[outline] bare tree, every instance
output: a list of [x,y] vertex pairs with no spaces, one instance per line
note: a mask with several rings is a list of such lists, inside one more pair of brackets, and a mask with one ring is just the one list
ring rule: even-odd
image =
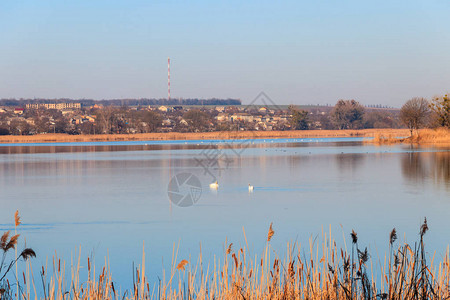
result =
[[189,130],[195,132],[199,132],[207,130],[207,129],[212,121],[211,117],[208,113],[201,111],[197,109],[194,109],[184,113],[183,117],[187,122],[189,126]]
[[365,111],[364,107],[358,102],[354,100],[339,100],[331,112],[331,118],[333,122],[338,129],[355,129],[362,128],[362,122]]
[[374,110],[372,111],[368,111],[365,115],[363,122],[365,128],[398,128],[402,125],[399,119],[398,113],[394,113],[386,111],[380,110]]
[[158,127],[161,127],[162,117],[158,112],[152,111],[142,111],[140,115],[140,120],[146,124],[146,132],[156,132]]
[[116,112],[115,108],[111,106],[106,106],[101,109],[98,109],[96,112],[100,127],[101,127],[103,132],[108,134],[112,133],[112,127],[114,120],[114,116]]
[[412,136],[414,128],[416,130],[422,127],[428,122],[428,118],[430,114],[430,106],[428,100],[424,98],[415,97],[407,101],[402,107],[400,111],[400,118],[403,123],[409,128]]

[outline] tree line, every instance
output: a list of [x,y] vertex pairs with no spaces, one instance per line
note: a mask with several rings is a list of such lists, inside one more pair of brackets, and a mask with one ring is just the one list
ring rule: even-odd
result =
[[[443,127],[450,128],[450,96],[447,94],[443,96],[436,96],[430,101],[425,98],[415,97],[407,101],[401,108],[398,116],[392,114],[384,111],[376,111],[367,112],[366,108],[358,102],[354,100],[339,100],[331,111],[329,116],[321,119],[324,123],[324,129],[351,129],[374,128],[394,128],[405,127],[409,128],[412,136],[414,130],[426,127],[430,128]],[[307,111],[296,109],[294,105],[289,107],[292,116],[291,121],[292,128],[299,130],[311,129],[312,125],[311,118]]]
[[138,106],[161,105],[168,105],[172,106],[177,105],[242,105],[241,100],[237,99],[220,99],[216,98],[206,99],[191,98],[187,99],[149,99],[145,98],[137,99],[105,99],[101,100],[87,99],[77,99],[62,98],[58,99],[0,99],[0,106],[12,106],[23,107],[27,104],[62,103],[70,103],[72,102],[79,103],[83,106],[92,106],[96,105],[109,106]]
[[[22,115],[17,116],[12,111],[0,113],[0,135],[23,135],[47,133],[90,134],[99,134],[163,132],[193,132],[247,130],[275,130],[344,129],[383,128],[409,128],[412,136],[413,131],[425,127],[438,127],[442,126],[450,128],[450,99],[447,95],[432,98],[431,102],[424,98],[413,98],[407,101],[400,110],[377,109],[365,107],[355,100],[338,100],[334,107],[321,107],[304,110],[292,105],[286,110],[270,110],[264,113],[260,112],[257,107],[243,111],[239,106],[227,106],[223,114],[228,115],[228,119],[222,122],[218,117],[219,113],[214,106],[204,106],[196,108],[184,108],[163,112],[159,110],[139,109],[131,109],[126,106],[83,107],[78,111],[71,114],[65,114],[61,111],[53,109],[26,109]],[[239,118],[239,115],[252,115],[253,119]],[[234,120],[231,116],[238,116]]]
[[416,97],[409,100],[403,105],[400,111],[400,120],[409,128],[412,136],[414,130],[417,130],[424,127],[445,127],[450,128],[450,97],[447,95],[435,97],[430,101],[425,98]]

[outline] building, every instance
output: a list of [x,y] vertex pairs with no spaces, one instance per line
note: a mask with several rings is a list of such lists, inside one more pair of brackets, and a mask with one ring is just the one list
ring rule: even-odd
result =
[[231,122],[237,121],[252,122],[254,121],[254,117],[252,115],[244,113],[239,113],[241,114],[233,114],[231,117]]
[[23,108],[15,108],[14,110],[14,114],[21,115],[23,114],[24,110]]
[[96,117],[94,116],[85,116],[84,119],[86,119],[88,122],[95,123]]
[[78,103],[73,102],[69,103],[36,103],[26,104],[26,108],[29,109],[55,109],[59,110],[70,109],[80,109],[81,107],[81,103]]
[[163,112],[168,112],[169,110],[169,108],[165,106],[161,106],[157,108],[159,109],[157,110],[159,110]]
[[259,110],[260,113],[267,113],[268,109],[265,107],[261,107]]
[[215,117],[218,121],[222,122],[226,121],[230,121],[230,116],[228,114],[224,113],[220,113]]
[[33,126],[35,125],[35,120],[32,118],[28,118],[24,120],[29,124]]

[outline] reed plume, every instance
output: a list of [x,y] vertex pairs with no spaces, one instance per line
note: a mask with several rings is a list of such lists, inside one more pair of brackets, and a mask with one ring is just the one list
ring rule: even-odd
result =
[[351,235],[350,233],[352,239],[352,243],[355,244],[356,244],[358,240],[357,234],[353,229],[351,233]]
[[272,226],[274,224],[272,223],[271,222],[268,233],[267,241],[270,242],[270,241],[274,234],[275,233]]
[[227,249],[226,254],[230,254],[232,250],[233,243],[230,243]]
[[11,231],[7,231],[6,233],[5,231],[0,239],[0,246],[3,251],[5,251],[9,236],[10,232]]
[[21,223],[21,219],[19,215],[19,212],[20,211],[16,210],[14,219],[15,221],[15,227],[19,226]]
[[180,270],[185,270],[185,266],[189,263],[187,260],[183,259],[177,266],[177,269]]
[[423,237],[428,230],[429,229],[428,227],[427,220],[425,217],[424,222],[421,226],[420,231],[420,236]]
[[36,254],[34,250],[30,248],[27,248],[23,250],[20,255],[24,260],[26,260],[32,257],[36,257]]
[[397,241],[397,235],[396,230],[394,227],[390,234],[389,243],[392,245],[395,241],[396,239]]

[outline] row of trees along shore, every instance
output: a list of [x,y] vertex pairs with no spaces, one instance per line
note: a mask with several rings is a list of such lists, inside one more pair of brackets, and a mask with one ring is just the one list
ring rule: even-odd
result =
[[[398,115],[387,112],[379,111],[366,112],[366,108],[358,102],[354,100],[339,100],[329,114],[329,120],[334,128],[330,129],[351,129],[374,128],[392,128],[407,127],[410,131],[412,136],[414,130],[422,128],[432,128],[443,127],[450,128],[450,96],[447,94],[443,96],[436,96],[430,101],[425,98],[415,97],[409,100],[402,106]],[[308,112],[291,107],[292,115],[291,123],[293,128],[298,130],[309,129],[308,122]]]
[[425,98],[416,97],[409,100],[403,105],[400,111],[400,119],[403,123],[403,124],[409,128],[412,136],[414,130],[426,127],[443,127],[450,128],[450,98],[448,94],[447,95],[435,97],[430,101]]
[[[219,112],[214,105],[192,107],[180,106],[175,110],[163,111],[146,107],[131,108],[127,106],[83,106],[79,110],[64,114],[61,110],[49,109],[25,109],[22,115],[18,116],[11,112],[0,113],[0,135],[24,135],[48,133],[89,134],[99,134],[163,132],[198,132],[244,130],[287,130],[330,129],[338,130],[349,129],[380,128],[409,128],[412,132],[421,128],[450,127],[450,99],[448,95],[435,97],[430,101],[424,98],[413,98],[407,101],[400,109],[375,108],[365,107],[355,100],[338,100],[334,107],[318,106],[303,108],[291,105],[285,110],[270,108],[266,112],[262,113],[259,107],[250,107],[244,110],[242,105],[235,105],[225,106],[223,111]],[[241,118],[243,114],[247,118]]]

